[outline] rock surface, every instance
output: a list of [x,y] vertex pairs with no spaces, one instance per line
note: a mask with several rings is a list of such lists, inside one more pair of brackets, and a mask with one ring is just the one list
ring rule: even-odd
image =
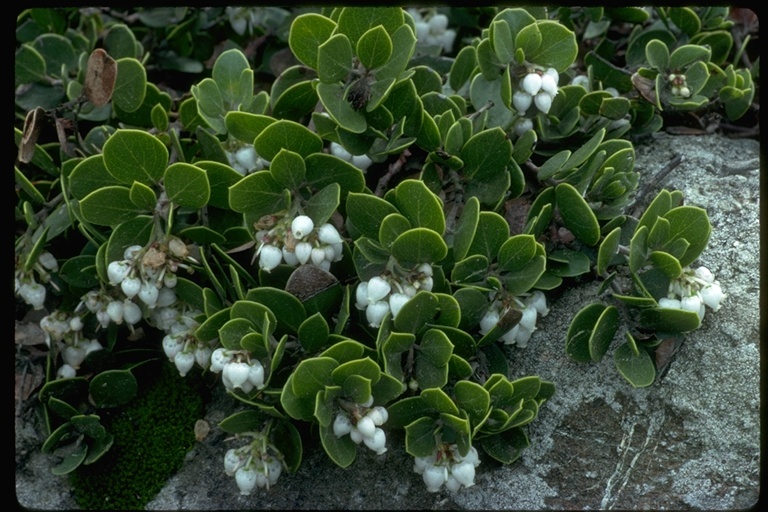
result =
[[[363,448],[354,464],[345,470],[335,466],[320,449],[307,453],[296,476],[283,476],[275,488],[241,497],[233,479],[223,474],[223,455],[230,446],[224,433],[216,428],[189,453],[183,467],[148,506],[151,510],[302,509],[695,509],[740,509],[754,506],[760,494],[760,317],[759,142],[752,140],[729,139],[715,135],[683,137],[657,133],[650,143],[636,146],[638,170],[652,176],[678,153],[683,162],[645,198],[650,201],[660,187],[683,190],[687,203],[706,208],[714,231],[700,262],[713,272],[727,294],[720,311],[706,313],[702,327],[688,336],[664,377],[648,388],[634,389],[623,380],[614,367],[611,349],[601,363],[577,364],[567,358],[562,347],[571,317],[595,297],[595,283],[571,289],[558,298],[525,349],[508,349],[512,379],[533,374],[556,383],[557,392],[528,427],[531,446],[514,465],[502,466],[481,455],[475,486],[456,493],[428,493],[404,448],[401,432],[388,433],[388,451],[380,457]],[[26,508],[56,510],[77,508],[66,478],[50,475],[51,459],[38,451],[41,441],[26,415],[16,420],[16,491],[18,504]],[[233,411],[233,401],[220,392],[204,417],[213,426]]]

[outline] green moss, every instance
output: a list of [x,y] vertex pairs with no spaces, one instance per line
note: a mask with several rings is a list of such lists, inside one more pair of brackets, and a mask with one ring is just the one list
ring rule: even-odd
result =
[[136,400],[117,410],[100,412],[104,426],[115,435],[114,445],[100,460],[90,466],[82,466],[72,473],[70,479],[78,504],[84,509],[117,510],[141,510],[160,491],[167,481],[180,467],[186,454],[195,443],[194,424],[203,414],[206,390],[198,373],[191,373],[181,379],[173,364],[164,361],[160,368],[155,367],[155,378],[145,379],[149,381]]

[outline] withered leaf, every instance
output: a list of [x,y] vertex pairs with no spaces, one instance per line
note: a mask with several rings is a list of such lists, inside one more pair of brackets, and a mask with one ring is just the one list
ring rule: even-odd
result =
[[29,163],[33,158],[35,151],[35,146],[41,130],[44,117],[46,111],[41,107],[38,107],[28,112],[26,116],[23,131],[23,135],[19,147],[18,160],[23,163]]
[[84,94],[95,107],[101,107],[109,102],[114,90],[117,72],[117,65],[114,59],[108,55],[106,51],[100,48],[96,48],[91,54],[88,60],[87,69],[83,91]]

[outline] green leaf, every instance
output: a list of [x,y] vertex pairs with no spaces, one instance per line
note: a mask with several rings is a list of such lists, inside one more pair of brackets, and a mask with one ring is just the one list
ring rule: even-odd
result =
[[319,14],[313,13],[304,13],[296,17],[291,26],[288,42],[293,53],[297,59],[310,68],[317,68],[318,52],[318,48],[326,41],[330,38],[336,27],[336,23],[332,20]]
[[618,328],[618,322],[619,318],[618,311],[614,306],[606,306],[600,303],[592,303],[581,310],[574,316],[566,335],[566,353],[574,360],[580,362],[599,361],[605,353]]
[[305,319],[298,328],[298,338],[302,347],[307,353],[312,354],[316,353],[326,345],[328,341],[328,336],[330,333],[328,325],[321,313],[316,313]]
[[138,182],[134,181],[130,189],[130,198],[136,207],[144,210],[151,211],[154,209],[157,203],[157,198],[155,192],[148,186]]
[[129,402],[136,394],[138,390],[138,384],[133,374],[127,370],[107,370],[96,375],[92,378],[89,387],[90,396],[97,407],[115,407]]
[[348,38],[344,34],[336,33],[317,48],[318,56],[317,69],[318,77],[321,82],[330,84],[339,82],[345,80],[351,71],[353,63],[353,54],[352,47]]
[[515,42],[509,24],[503,20],[494,20],[489,27],[492,47],[498,60],[503,63],[507,63],[513,60],[515,53]]
[[583,252],[565,248],[553,251],[549,254],[548,259],[552,264],[548,269],[555,275],[559,277],[575,277],[589,272],[591,263],[589,257]]
[[557,206],[561,213],[565,226],[579,239],[586,244],[591,246],[597,244],[600,238],[600,231],[599,224],[595,215],[585,200],[575,187],[567,183],[560,183],[555,188]]
[[404,24],[393,32],[387,30],[391,37],[393,47],[392,52],[392,57],[383,65],[376,70],[376,77],[378,81],[393,80],[399,80],[402,74],[406,68],[414,52],[416,44],[416,37],[413,31],[409,25]]
[[386,216],[395,213],[399,212],[390,202],[370,194],[354,192],[350,192],[346,201],[345,206],[348,219],[352,222],[357,230],[365,237],[372,239],[378,239],[379,231],[379,227]]
[[411,223],[402,214],[394,213],[386,216],[381,223],[378,236],[378,240],[385,249],[389,249],[398,236],[412,228]]
[[440,330],[432,328],[425,332],[419,344],[419,348],[417,352],[417,362],[422,358],[434,367],[439,368],[447,365],[453,350],[453,346],[446,334]]
[[281,186],[290,190],[298,190],[305,180],[306,174],[306,167],[303,159],[299,154],[289,150],[281,149],[270,163],[269,168],[276,182]]
[[305,158],[311,154],[320,152],[323,147],[322,139],[303,125],[289,120],[278,120],[265,128],[253,142],[256,152],[265,159],[271,162],[281,149],[286,149],[294,152]]
[[477,65],[477,51],[475,47],[467,45],[461,48],[452,63],[448,79],[448,83],[453,91],[457,91],[468,82]]
[[362,171],[350,163],[342,160],[332,155],[321,153],[313,153],[305,158],[307,186],[308,185],[317,189],[322,189],[333,183],[339,184],[340,192],[342,198],[351,192],[362,192],[365,187],[365,177]]
[[496,460],[504,464],[510,464],[519,458],[523,450],[531,445],[524,431],[519,428],[514,428],[509,430],[504,431],[485,437],[480,440],[480,445],[484,452]]
[[382,25],[370,29],[361,36],[357,44],[356,53],[362,65],[369,70],[375,69],[381,66],[387,62],[392,54],[393,44],[389,35]]
[[83,218],[87,221],[97,225],[114,226],[130,220],[147,211],[137,207],[131,199],[130,188],[119,186],[109,186],[93,191],[80,202],[80,207]]
[[671,279],[675,279],[682,274],[682,268],[677,258],[666,252],[660,251],[652,251],[649,256],[654,266],[660,269]]
[[489,269],[489,260],[483,255],[475,254],[459,261],[455,264],[451,272],[451,281],[456,284],[473,283],[479,283],[484,281]]
[[104,47],[111,57],[115,59],[119,59],[128,57],[133,58],[140,57],[137,53],[137,41],[133,33],[129,27],[122,23],[117,23],[111,27],[104,37]]
[[59,476],[70,473],[79,467],[86,457],[88,448],[86,444],[82,444],[78,443],[71,452],[65,455],[60,463],[52,468],[51,469],[52,474]]
[[476,428],[484,420],[488,413],[491,403],[490,393],[478,383],[464,380],[457,382],[454,388],[454,393],[458,407],[466,412],[470,421]]
[[646,387],[652,384],[655,379],[655,366],[648,352],[644,349],[638,350],[636,343],[632,336],[628,333],[626,333],[627,342],[616,349],[614,353],[614,358],[616,366],[620,374],[635,388],[642,387]]
[[229,111],[224,116],[224,120],[227,130],[234,138],[251,145],[257,136],[258,137],[266,127],[277,121],[269,116],[254,114],[249,112]]
[[336,183],[330,183],[321,190],[312,196],[307,202],[304,207],[304,211],[313,221],[316,226],[320,226],[328,221],[336,210],[340,203],[340,186]]
[[357,46],[359,40],[368,30],[377,26],[381,25],[388,34],[392,34],[403,25],[404,19],[403,9],[399,7],[343,7],[338,18],[338,32],[348,36],[353,45]]
[[669,50],[666,44],[657,39],[650,40],[645,48],[647,62],[653,67],[662,72],[666,72],[669,65],[669,56],[670,58]]
[[137,60],[133,58],[121,58],[116,61],[117,67],[117,76],[114,89],[112,95],[112,101],[115,107],[129,113],[138,110],[142,105],[144,101],[147,89],[147,84],[146,71],[142,64]]
[[249,214],[256,218],[277,212],[287,207],[282,187],[273,179],[271,172],[266,170],[250,174],[229,188],[229,207],[235,211]]
[[696,61],[700,61],[709,62],[711,55],[711,49],[707,47],[698,45],[687,44],[679,47],[674,50],[670,56],[669,61],[669,65],[672,70],[683,70]]
[[503,172],[511,159],[512,151],[512,145],[504,132],[499,126],[479,132],[468,140],[462,149],[460,155],[465,164],[463,174],[465,180],[486,180]]
[[212,78],[218,87],[224,107],[226,111],[244,109],[250,105],[253,95],[253,72],[246,57],[240,49],[233,48],[223,52],[217,57],[212,70]]
[[15,56],[15,71],[14,76],[16,86],[24,83],[35,82],[44,82],[46,78],[46,63],[42,55],[29,44],[22,44],[17,50]]
[[526,265],[537,253],[537,243],[535,239],[532,235],[521,235],[511,236],[500,248],[497,256],[498,270],[502,272],[518,270]]
[[433,320],[439,311],[438,306],[439,302],[437,298],[432,292],[421,291],[403,305],[394,322],[395,328],[398,332],[417,333],[427,323]]
[[691,311],[657,307],[642,309],[640,313],[640,324],[647,329],[668,333],[683,333],[692,331],[696,329],[700,326],[700,319],[697,313]]
[[[558,21],[550,20],[539,20],[535,24],[541,35],[541,41],[547,43],[538,45],[534,51],[525,51],[525,59],[545,67],[553,67],[559,72],[565,71],[574,61],[578,53],[578,47],[574,32]],[[518,32],[517,39],[521,38],[521,34],[534,25],[530,25]],[[526,45],[517,43],[521,48]]]
[[167,148],[160,140],[145,131],[130,129],[120,129],[107,139],[103,147],[104,163],[110,175],[119,181],[129,185],[136,181],[151,186],[158,182],[165,172],[169,157]]
[[681,266],[684,267],[688,266],[696,260],[706,247],[711,233],[711,226],[706,211],[702,208],[690,206],[680,206],[670,210],[664,214],[664,218],[670,222],[669,245],[680,239],[684,239],[688,241],[690,245],[683,255],[678,258]]
[[500,215],[494,212],[480,211],[476,232],[469,249],[467,255],[482,254],[490,261],[496,257],[500,248],[506,241],[509,237],[509,226],[504,218]]
[[392,244],[391,249],[392,255],[400,262],[404,264],[411,263],[435,263],[440,261],[447,255],[448,249],[446,244],[442,237],[433,230],[425,228],[414,228],[405,232],[398,236]]
[[368,126],[364,113],[353,108],[346,96],[346,89],[343,84],[329,83],[318,83],[316,89],[319,98],[326,111],[339,126],[353,133],[361,133],[365,132]]
[[400,212],[407,218],[414,227],[420,227],[429,229],[441,236],[445,230],[445,220],[442,205],[439,198],[420,180],[408,179],[400,183],[395,189],[395,204]]
[[442,413],[446,413],[454,415],[460,415],[459,410],[454,402],[443,389],[438,388],[424,389],[420,394],[423,404],[435,412]]
[[211,192],[206,171],[194,165],[180,162],[169,165],[164,174],[164,180],[165,189],[169,199],[173,202],[182,207],[193,209],[197,209],[201,208],[207,204],[210,197]]
[[312,398],[327,385],[331,384],[331,375],[334,369],[339,366],[339,362],[330,357],[313,357],[313,358],[302,360],[298,365],[292,375],[293,380],[292,385],[292,389],[296,396],[300,398]]
[[434,452],[436,445],[436,429],[435,420],[430,417],[422,417],[417,419],[405,426],[406,439],[405,444],[406,452],[415,457],[428,457]]
[[597,275],[604,276],[615,254],[617,254],[619,247],[621,235],[621,227],[616,227],[605,237],[599,247],[596,267]]
[[[303,306],[298,298],[286,291],[270,287],[259,287],[249,290],[246,296],[246,300],[256,302],[262,304],[274,313],[275,319],[278,325],[277,332],[283,333],[280,329],[286,327],[295,334],[303,323],[306,317],[306,313]],[[237,312],[234,309],[233,315]]]
[[229,188],[244,177],[230,166],[215,161],[205,160],[198,160],[194,164],[206,172],[210,190],[210,196],[207,204],[216,208],[229,209]]
[[351,440],[350,436],[346,436],[338,437],[334,434],[332,426],[324,427],[320,426],[320,436],[321,442],[325,451],[331,460],[340,467],[345,468],[354,462],[357,452],[357,445]]

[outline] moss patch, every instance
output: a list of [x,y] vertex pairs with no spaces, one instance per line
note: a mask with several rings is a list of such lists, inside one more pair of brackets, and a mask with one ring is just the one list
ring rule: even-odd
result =
[[155,367],[155,375],[147,384],[136,399],[125,406],[102,415],[102,423],[115,437],[113,446],[100,460],[90,466],[82,466],[72,473],[70,479],[78,504],[84,509],[117,510],[141,510],[160,491],[167,481],[180,467],[186,454],[195,443],[194,426],[196,420],[202,418],[207,391],[198,373],[192,372],[182,379],[172,364],[165,361],[159,367]]

